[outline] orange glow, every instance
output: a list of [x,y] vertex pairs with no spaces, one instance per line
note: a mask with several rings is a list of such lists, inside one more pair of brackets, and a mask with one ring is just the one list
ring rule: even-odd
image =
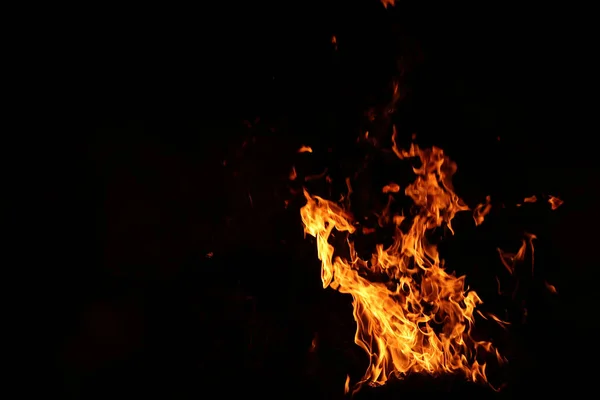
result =
[[473,215],[475,222],[476,225],[480,225],[484,220],[485,216],[489,213],[491,209],[491,205],[490,203],[491,199],[489,195],[486,198],[486,203],[484,204],[479,204],[474,210]]
[[289,175],[289,179],[293,181],[294,180],[297,178],[297,173],[295,167],[292,167],[292,169]]
[[552,285],[547,282],[544,282],[546,287],[549,291],[549,292],[553,294],[557,294],[557,290],[555,286]]
[[498,254],[499,253],[501,262],[510,274],[514,273],[517,265],[525,260],[526,253],[528,243],[531,249],[531,256],[532,272],[533,274],[534,262],[534,249],[533,240],[537,239],[535,235],[529,233],[525,233],[525,239],[522,239],[521,245],[517,253],[510,253],[503,250],[497,247]]
[[381,0],[382,3],[385,9],[386,8],[387,10],[388,5],[390,6],[394,6],[395,4],[395,0]]
[[[385,384],[391,376],[402,377],[412,372],[436,375],[446,373],[461,373],[473,382],[488,383],[485,363],[481,357],[492,354],[500,363],[505,360],[489,341],[477,341],[472,336],[476,307],[483,302],[475,291],[465,288],[465,278],[446,271],[435,244],[429,242],[428,237],[436,228],[445,227],[453,234],[451,222],[456,214],[470,209],[453,191],[451,179],[457,168],[440,148],[421,149],[414,142],[407,151],[397,148],[395,130],[393,138],[393,150],[399,159],[418,158],[421,166],[412,168],[417,179],[403,190],[415,205],[414,212],[409,216],[391,214],[387,207],[379,219],[380,225],[389,224],[395,227],[394,243],[385,249],[380,243],[369,258],[360,258],[354,247],[354,235],[373,232],[364,228],[352,216],[348,202],[335,202],[304,192],[307,204],[300,210],[305,232],[316,238],[317,254],[321,264],[321,278],[324,289],[329,287],[352,296],[355,320],[357,324],[355,343],[364,349],[370,357],[370,363],[363,377],[355,386],[355,392],[366,383],[373,386]],[[345,256],[340,256],[329,239],[345,234],[347,238],[343,244]],[[488,197],[486,205],[478,206],[475,216],[476,223],[481,223],[490,206]],[[391,184],[382,190],[392,198],[398,190],[390,190]],[[506,324],[490,314],[479,313],[485,318]],[[349,379],[344,388],[349,392]],[[351,192],[350,180],[346,181]]]
[[327,169],[326,169],[320,174],[313,175],[307,176],[305,177],[305,181],[317,180],[320,179],[324,178],[327,174]]
[[559,207],[564,203],[561,199],[558,198],[550,195],[548,201],[551,206],[552,211],[553,210],[555,210]]
[[308,146],[301,146],[298,151],[298,153],[302,153],[306,152],[311,153],[313,152],[312,148]]
[[524,203],[533,203],[537,202],[537,197],[534,195],[535,196],[527,197],[524,199]]
[[395,193],[399,192],[400,188],[399,185],[398,185],[394,183],[391,183],[383,187],[382,192],[385,193]]

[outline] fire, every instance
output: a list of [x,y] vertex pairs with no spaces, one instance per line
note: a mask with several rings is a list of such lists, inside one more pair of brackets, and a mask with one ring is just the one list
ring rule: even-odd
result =
[[400,188],[399,185],[398,185],[394,183],[390,183],[389,185],[385,185],[382,190],[383,193],[394,193],[399,192]]
[[480,225],[484,220],[485,216],[491,211],[491,200],[490,196],[486,196],[486,203],[484,204],[479,204],[475,209],[473,213],[474,220],[476,225]]
[[546,287],[552,294],[556,294],[557,292],[557,290],[555,286],[547,282],[544,282],[544,283]]
[[558,198],[550,195],[548,201],[551,206],[552,211],[553,210],[555,210],[559,207],[564,203],[561,199]]
[[[408,150],[399,149],[396,144],[394,131],[393,152],[401,159],[420,158],[421,166],[413,168],[416,180],[404,189],[404,194],[413,200],[415,210],[410,217],[402,215],[383,215],[380,221],[395,225],[394,243],[388,249],[379,244],[369,259],[362,259],[356,252],[353,239],[355,234],[372,232],[365,229],[356,229],[359,224],[353,217],[348,206],[349,202],[335,202],[304,192],[307,204],[300,210],[305,232],[316,238],[317,253],[322,265],[321,277],[324,288],[330,287],[353,297],[354,319],[357,324],[355,342],[369,354],[370,361],[364,376],[356,385],[356,391],[365,383],[374,386],[384,384],[391,376],[402,377],[410,373],[427,373],[433,375],[445,373],[463,373],[470,381],[487,383],[486,365],[480,357],[484,354],[492,354],[502,363],[503,358],[489,341],[476,341],[471,335],[476,307],[483,302],[475,291],[465,288],[465,278],[446,271],[435,244],[428,241],[429,234],[440,227],[446,227],[453,233],[451,223],[456,214],[470,209],[453,191],[451,179],[457,168],[440,148],[422,149],[413,143]],[[338,255],[341,249],[330,244],[330,238],[341,234],[347,235],[343,251],[344,256]],[[480,224],[490,207],[488,198],[487,203],[475,209],[475,221]],[[389,184],[381,190],[392,198],[399,194],[399,185]],[[491,319],[502,322],[494,316],[488,315]],[[346,390],[350,387],[347,379]]]
[[517,253],[510,253],[503,250],[499,248],[497,248],[501,261],[504,266],[511,275],[515,272],[517,264],[521,262],[525,259],[527,248],[528,243],[531,249],[531,259],[532,273],[533,275],[534,263],[534,255],[535,251],[534,249],[533,240],[538,238],[534,235],[529,233],[525,233],[525,239],[522,239],[522,243]]
[[298,153],[303,153],[305,152],[312,153],[312,148],[308,146],[301,146],[298,151]]

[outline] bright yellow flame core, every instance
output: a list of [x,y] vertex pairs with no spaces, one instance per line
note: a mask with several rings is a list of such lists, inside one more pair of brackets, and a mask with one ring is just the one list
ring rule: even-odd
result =
[[[356,224],[351,214],[342,206],[304,191],[308,203],[300,210],[305,232],[315,237],[319,258],[322,263],[321,275],[324,289],[329,286],[353,297],[354,317],[357,323],[355,342],[370,355],[370,364],[358,387],[364,383],[383,385],[391,375],[403,376],[410,372],[436,374],[461,372],[474,382],[487,382],[485,363],[475,359],[480,351],[495,354],[499,361],[504,360],[490,342],[474,340],[471,336],[475,309],[482,301],[476,293],[465,288],[464,276],[458,277],[445,271],[436,246],[428,242],[427,233],[445,224],[453,234],[451,222],[456,213],[469,209],[453,191],[451,180],[457,166],[438,148],[420,150],[414,143],[408,151],[397,149],[394,133],[394,152],[401,159],[419,157],[422,165],[414,169],[417,179],[405,189],[405,194],[413,199],[417,210],[408,223],[408,229],[400,229],[399,224],[404,220],[403,216],[389,216],[384,220],[396,222],[394,244],[385,249],[379,244],[369,260],[363,260],[357,254],[349,234],[349,258],[334,257],[334,247],[328,242],[333,230],[354,234]],[[365,274],[385,275],[387,282],[371,282]]]

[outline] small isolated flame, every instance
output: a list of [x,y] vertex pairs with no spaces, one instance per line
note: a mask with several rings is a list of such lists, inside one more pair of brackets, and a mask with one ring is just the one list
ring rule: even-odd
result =
[[528,243],[531,250],[531,259],[532,273],[533,275],[534,263],[534,257],[535,251],[533,241],[538,238],[534,235],[529,233],[525,233],[525,237],[522,241],[522,243],[517,253],[510,253],[503,250],[499,248],[497,248],[501,261],[504,266],[511,275],[514,274],[517,265],[525,260],[527,249]]
[[548,201],[551,206],[552,211],[553,210],[555,210],[559,207],[564,203],[561,199],[558,198],[550,195]]
[[395,4],[395,0],[381,0],[381,2],[386,10],[389,4],[389,6],[394,6]]
[[400,189],[399,185],[398,185],[394,183],[390,183],[390,184],[384,186],[382,190],[383,193],[395,193],[399,192]]
[[312,153],[312,148],[308,146],[302,146],[298,149],[298,153],[306,153],[304,152]]
[[547,282],[544,282],[544,283],[546,287],[549,291],[549,292],[553,294],[557,294],[557,290],[555,286]]
[[[451,180],[457,166],[439,148],[421,149],[413,143],[409,150],[401,150],[395,145],[395,131],[393,151],[400,159],[419,158],[422,166],[413,169],[417,179],[403,191],[414,202],[415,212],[411,217],[389,215],[382,219],[395,225],[394,243],[388,249],[379,244],[369,260],[360,258],[355,250],[352,234],[368,231],[357,229],[358,222],[354,220],[347,206],[303,192],[308,203],[300,210],[305,232],[316,238],[318,257],[322,262],[321,276],[324,289],[329,286],[353,297],[354,317],[357,323],[355,342],[370,355],[370,363],[356,390],[366,383],[374,386],[383,384],[392,376],[402,377],[412,372],[436,375],[444,373],[463,373],[470,381],[487,383],[486,365],[479,356],[492,353],[501,363],[504,359],[489,341],[476,341],[471,335],[476,307],[483,302],[475,292],[465,287],[465,277],[446,272],[436,246],[428,241],[428,235],[437,228],[446,227],[452,232],[451,222],[457,212],[470,210],[453,191]],[[334,231],[348,233],[346,257],[334,255],[336,250],[329,240]],[[487,203],[478,207],[474,214],[476,222],[480,224],[490,207],[488,198]],[[392,197],[400,188],[395,184],[388,184],[382,191]],[[349,391],[349,380],[344,387]],[[502,322],[492,315],[490,319]]]

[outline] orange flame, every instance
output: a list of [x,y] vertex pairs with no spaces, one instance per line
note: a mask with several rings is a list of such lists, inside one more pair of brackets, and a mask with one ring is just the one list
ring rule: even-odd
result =
[[301,146],[298,151],[298,153],[302,153],[306,152],[311,153],[313,152],[312,148],[308,146]]
[[400,188],[400,186],[394,183],[390,183],[390,184],[384,186],[382,190],[383,193],[395,193],[399,192]]
[[311,343],[310,352],[315,352],[317,348],[317,338],[316,334]]
[[484,204],[479,204],[474,210],[473,215],[475,222],[476,225],[480,225],[484,220],[485,216],[489,213],[491,209],[491,205],[490,203],[491,199],[489,195],[486,198],[486,203]]
[[551,206],[552,211],[553,210],[555,210],[559,207],[564,203],[561,199],[558,198],[550,195],[548,201]]
[[547,283],[549,282],[544,282],[545,285],[549,292],[553,294],[557,294],[557,290],[555,286],[551,284]]
[[528,242],[531,249],[531,257],[532,273],[533,275],[534,263],[534,257],[535,251],[533,241],[538,238],[534,235],[529,233],[525,233],[526,239],[522,239],[521,245],[517,253],[510,253],[498,248],[497,249],[502,263],[511,275],[515,272],[516,266],[524,260],[526,255],[527,246]]
[[[355,250],[352,235],[357,232],[358,221],[354,220],[347,203],[343,205],[304,192],[307,204],[300,210],[305,232],[316,238],[317,253],[322,265],[321,277],[324,288],[330,287],[353,296],[354,317],[357,323],[355,342],[369,354],[370,362],[364,376],[356,386],[357,391],[363,384],[382,385],[392,376],[402,377],[411,372],[432,374],[461,373],[474,382],[487,382],[486,365],[478,356],[492,353],[500,362],[504,360],[490,342],[474,340],[471,334],[476,308],[482,301],[475,291],[465,289],[465,277],[449,273],[444,268],[436,246],[428,241],[428,234],[439,227],[446,226],[452,231],[451,222],[456,213],[469,209],[453,191],[451,180],[457,166],[439,148],[421,149],[413,143],[408,151],[398,149],[394,130],[393,151],[400,159],[419,158],[422,166],[413,168],[417,179],[403,191],[416,205],[415,215],[408,219],[401,215],[387,216],[379,222],[392,222],[396,225],[394,242],[388,249],[379,244],[369,260],[360,258]],[[346,258],[333,253],[337,250],[328,242],[334,230],[348,234]],[[411,223],[401,229],[400,224],[403,220]],[[492,320],[502,321],[491,315]]]

